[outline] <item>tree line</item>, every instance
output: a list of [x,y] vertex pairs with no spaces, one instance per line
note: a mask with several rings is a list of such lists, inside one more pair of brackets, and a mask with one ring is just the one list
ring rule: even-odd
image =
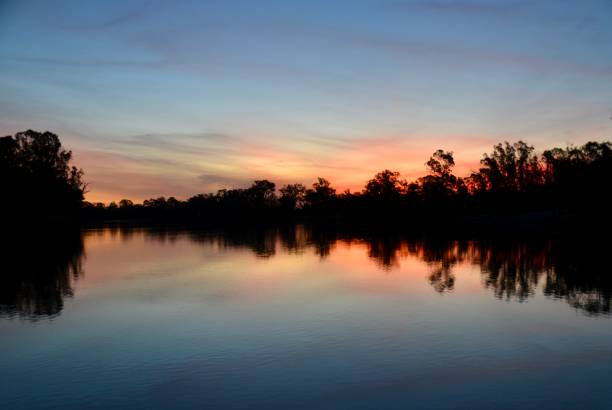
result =
[[56,134],[30,130],[0,139],[0,182],[8,200],[3,201],[3,212],[10,211],[14,214],[66,215],[92,219],[178,219],[215,223],[236,223],[291,219],[383,221],[414,220],[427,216],[441,218],[495,214],[535,212],[561,212],[578,213],[587,211],[602,215],[609,205],[612,170],[612,144],[608,142],[589,142],[584,145],[550,149],[538,154],[533,146],[522,141],[495,144],[491,152],[483,155],[479,169],[464,177],[454,175],[455,159],[452,151],[436,150],[425,163],[426,175],[409,182],[396,171],[384,169],[368,181],[360,192],[337,191],[329,180],[320,177],[309,187],[299,183],[287,184],[280,187],[267,179],[255,180],[249,188],[222,189],[214,193],[200,193],[185,200],[161,197],[148,199],[139,204],[127,199],[107,204],[83,201],[86,188],[81,169],[71,165],[71,152],[63,149]]

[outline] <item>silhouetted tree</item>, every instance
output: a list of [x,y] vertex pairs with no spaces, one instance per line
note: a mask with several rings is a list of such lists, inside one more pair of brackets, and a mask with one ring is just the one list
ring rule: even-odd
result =
[[[220,224],[300,220],[312,218],[317,220],[363,222],[373,225],[403,222],[424,226],[433,225],[450,227],[449,223],[482,217],[493,218],[505,216],[554,215],[576,216],[602,215],[609,203],[609,195],[612,190],[612,146],[610,142],[590,142],[580,147],[554,148],[538,156],[533,146],[521,141],[513,143],[506,142],[494,145],[492,153],[483,155],[480,169],[464,179],[453,175],[455,160],[452,152],[439,149],[435,151],[426,163],[428,174],[410,183],[401,178],[399,173],[387,169],[376,174],[360,192],[352,193],[348,190],[338,194],[328,180],[319,177],[310,190],[299,184],[289,184],[282,187],[277,198],[274,183],[267,180],[256,180],[249,188],[223,189],[214,194],[199,194],[184,201],[171,197],[167,199],[163,197],[148,199],[141,205],[123,199],[118,205],[85,204],[87,215],[104,218],[132,218],[136,217],[181,219]],[[15,153],[20,145],[11,137],[0,140],[0,156],[5,177],[18,168]],[[79,187],[80,173],[74,169],[65,175]],[[5,178],[6,185],[13,183],[18,179]]]
[[275,191],[275,184],[267,180],[256,180],[248,190],[248,194],[253,206],[256,207],[270,207],[274,206],[276,200]]
[[406,190],[407,182],[400,178],[400,173],[398,172],[387,170],[383,170],[375,175],[374,178],[368,181],[364,189],[364,195],[372,198],[376,198],[386,200],[398,199]]
[[596,186],[610,180],[609,175],[612,165],[612,144],[609,142],[600,143],[594,142],[589,142],[581,147],[567,147],[566,149],[556,148],[544,151],[542,155],[545,171],[545,178],[547,183],[552,184],[556,184],[565,188],[571,187],[575,184],[590,186],[591,182],[595,182]]
[[455,177],[452,172],[455,164],[452,152],[446,152],[442,150],[436,150],[426,164],[430,174],[419,179],[420,186],[426,200],[439,200],[449,196],[458,191],[458,178]]
[[17,215],[30,214],[29,218],[67,216],[75,216],[82,204],[86,185],[82,180],[83,170],[70,165],[72,153],[63,149],[57,135],[49,132],[43,133],[30,130],[17,133],[14,137],[8,136],[0,138],[0,182],[4,200],[1,205],[4,211]]
[[487,178],[483,172],[473,172],[465,179],[465,183],[468,193],[473,195],[480,194],[487,191],[489,184]]
[[306,195],[306,199],[309,204],[313,207],[319,207],[328,205],[335,199],[336,193],[336,189],[332,187],[330,182],[324,178],[318,177],[316,182],[312,184],[312,189],[307,190]]
[[480,163],[484,166],[480,169],[481,178],[479,179],[484,182],[484,189],[493,191],[514,192],[524,191],[530,186],[535,185],[541,182],[542,174],[538,157],[533,153],[534,147],[528,145],[522,141],[511,144],[506,141],[504,144],[498,144],[494,146],[494,150],[490,155],[486,153]]
[[119,207],[122,208],[130,208],[134,205],[132,201],[127,199],[121,199],[119,203]]
[[291,210],[300,209],[304,206],[306,198],[306,187],[301,184],[298,183],[294,184],[290,184],[286,185],[279,190],[281,194],[279,200],[281,207],[287,210]]
[[446,152],[440,149],[434,152],[426,164],[429,170],[431,175],[436,176],[442,178],[450,179],[452,176],[452,171],[455,164],[452,152]]

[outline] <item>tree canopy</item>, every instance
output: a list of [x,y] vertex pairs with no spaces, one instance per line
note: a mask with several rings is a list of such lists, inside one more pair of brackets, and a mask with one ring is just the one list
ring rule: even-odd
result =
[[18,214],[30,212],[35,216],[55,216],[77,212],[82,204],[86,185],[83,181],[83,170],[71,165],[72,153],[63,148],[58,136],[50,132],[38,132],[30,130],[0,138],[0,181],[5,199],[2,203],[3,211]]

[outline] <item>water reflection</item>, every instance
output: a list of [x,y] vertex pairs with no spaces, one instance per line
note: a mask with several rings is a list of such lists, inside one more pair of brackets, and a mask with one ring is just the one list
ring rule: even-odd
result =
[[588,315],[609,315],[612,295],[612,279],[608,273],[605,242],[540,239],[436,240],[425,238],[416,239],[396,234],[379,235],[338,232],[302,226],[244,231],[196,231],[169,229],[152,229],[108,228],[83,234],[73,233],[57,238],[39,237],[36,241],[30,240],[28,247],[12,246],[3,258],[5,272],[0,293],[0,315],[32,319],[57,315],[62,310],[64,298],[73,296],[73,282],[82,275],[83,236],[93,240],[99,235],[108,235],[115,240],[129,242],[138,234],[150,241],[173,243],[181,239],[211,247],[221,253],[230,249],[245,249],[261,258],[271,258],[280,253],[300,255],[309,252],[324,260],[332,253],[338,244],[349,245],[355,243],[366,247],[368,256],[384,271],[392,272],[404,258],[415,258],[427,265],[429,272],[428,280],[434,290],[442,294],[454,291],[456,282],[455,269],[458,265],[474,265],[480,272],[482,285],[500,300],[522,302],[541,292],[547,297],[564,300],[571,306]]
[[82,262],[84,251],[82,234],[78,231],[49,234],[41,232],[26,237],[23,233],[2,246],[2,283],[0,287],[0,317],[17,317],[25,319],[34,320],[44,317],[52,317],[62,312],[65,297],[73,297],[73,284],[82,274]]

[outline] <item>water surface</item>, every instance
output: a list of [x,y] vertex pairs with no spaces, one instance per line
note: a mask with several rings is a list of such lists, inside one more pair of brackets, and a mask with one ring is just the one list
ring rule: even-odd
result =
[[299,226],[294,228],[221,232],[109,228],[55,236],[40,235],[4,251],[0,297],[0,401],[2,409],[71,408],[473,408],[610,408],[612,404],[612,322],[610,316],[612,281],[607,256],[609,246],[601,241],[529,239],[463,240],[411,239],[397,235],[365,236],[323,232]]

